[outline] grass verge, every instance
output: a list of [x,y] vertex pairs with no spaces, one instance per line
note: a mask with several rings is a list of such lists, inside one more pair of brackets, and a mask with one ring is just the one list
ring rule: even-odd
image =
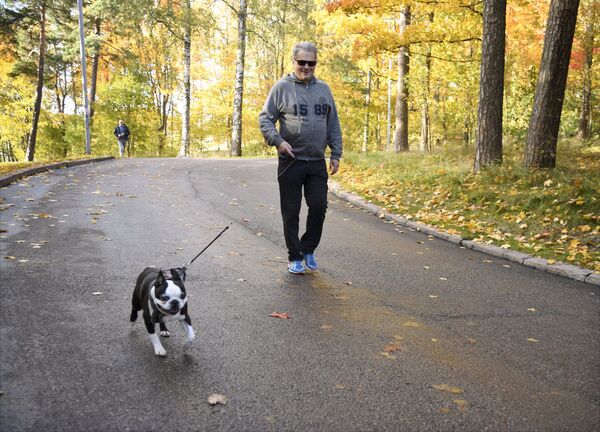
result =
[[472,174],[472,158],[454,154],[423,155],[416,153],[391,154],[387,153],[345,154],[341,169],[335,179],[343,187],[382,207],[386,210],[466,238],[546,258],[549,262],[562,261],[600,272],[600,148],[569,145],[568,149],[558,149],[565,155],[554,170],[526,170],[516,156],[506,155],[502,165],[489,167],[478,175]]

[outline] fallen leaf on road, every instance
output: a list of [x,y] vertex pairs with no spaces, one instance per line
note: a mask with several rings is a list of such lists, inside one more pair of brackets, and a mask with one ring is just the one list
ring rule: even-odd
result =
[[102,295],[102,292],[93,292],[92,295]]
[[21,259],[19,260],[18,261],[18,262],[23,263],[29,262],[29,260],[27,259]]
[[239,282],[243,282],[247,280],[246,279],[240,278],[235,281]]
[[536,309],[534,308],[528,308],[527,310],[531,312],[536,312]]
[[415,321],[409,321],[411,320],[404,322],[403,325],[405,327],[420,327],[420,325],[419,323]]
[[428,295],[429,298],[436,298],[439,296],[435,295]]
[[429,270],[430,268],[430,266],[425,266],[423,267],[425,270]]
[[466,411],[468,406],[468,402],[466,400],[458,399],[454,399],[453,401],[457,406],[459,410],[459,411],[464,412]]
[[332,327],[332,325],[324,324],[319,327],[322,329],[331,329]]
[[389,359],[396,359],[396,356],[393,355],[387,352],[382,352],[379,354]]
[[17,258],[14,256],[4,256],[4,259],[11,260],[13,260]]
[[445,281],[448,279],[444,277],[440,277],[439,279]]
[[336,384],[335,387],[336,389],[340,390],[347,389],[345,388],[347,387],[342,384]]
[[532,338],[530,338],[526,339],[530,342],[536,343],[540,341],[539,340]]
[[268,316],[283,319],[288,319],[292,318],[287,314],[289,313],[281,313],[273,312]]
[[207,402],[211,405],[223,404],[223,405],[227,403],[228,399],[226,396],[219,394],[213,394],[208,397]]
[[403,349],[402,345],[398,342],[394,342],[389,344],[384,347],[384,351],[390,353],[398,351],[403,350]]
[[439,412],[443,414],[447,414],[450,413],[450,408],[446,407],[439,409]]
[[462,388],[450,386],[446,384],[442,384],[440,385],[432,385],[432,387],[438,390],[448,392],[454,394],[460,394],[464,392]]
[[476,344],[477,340],[476,342],[476,339],[471,338],[467,338],[467,341],[472,344]]
[[431,341],[435,343],[439,342],[438,341],[438,339],[432,338],[431,337]]
[[350,281],[345,281],[345,284],[350,285],[352,285],[352,282]]

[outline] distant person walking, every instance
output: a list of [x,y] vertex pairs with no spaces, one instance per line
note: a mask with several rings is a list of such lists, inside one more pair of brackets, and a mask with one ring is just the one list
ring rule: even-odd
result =
[[[324,154],[327,146],[331,149],[329,170],[332,175],[338,171],[339,163],[342,153],[342,135],[336,107],[331,91],[326,83],[316,78],[314,74],[317,63],[317,48],[312,42],[300,42],[293,47],[292,56],[294,71],[281,79],[272,88],[259,115],[259,124],[262,134],[269,145],[276,147],[279,155],[278,176],[281,209],[285,241],[288,251],[288,271],[295,274],[302,274],[307,270],[317,270],[318,266],[314,253],[320,241],[327,207],[328,175]],[[299,239],[299,219],[303,190],[308,209],[305,234]],[[275,126],[279,121],[279,131]]]
[[126,124],[121,120],[119,120],[118,124],[114,131],[114,135],[117,137],[119,148],[119,153],[121,157],[123,156],[129,139],[130,131]]

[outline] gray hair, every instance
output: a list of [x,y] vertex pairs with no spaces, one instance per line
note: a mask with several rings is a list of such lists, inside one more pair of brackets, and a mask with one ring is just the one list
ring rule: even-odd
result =
[[314,53],[316,58],[318,54],[316,45],[314,43],[306,41],[301,41],[303,42],[299,42],[295,45],[294,46],[292,50],[292,59],[295,60],[297,55],[299,52],[301,50]]

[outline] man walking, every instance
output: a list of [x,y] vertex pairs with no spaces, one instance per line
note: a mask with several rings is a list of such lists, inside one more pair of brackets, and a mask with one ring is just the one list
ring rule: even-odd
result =
[[122,120],[119,120],[117,126],[114,131],[114,135],[117,137],[119,148],[119,153],[121,157],[122,157],[127,146],[128,141],[130,133],[129,129]]
[[[305,270],[317,270],[318,266],[314,253],[320,241],[327,207],[328,175],[324,154],[327,146],[331,149],[329,172],[333,175],[338,171],[339,163],[342,153],[342,136],[337,111],[332,94],[326,83],[315,78],[314,74],[317,63],[317,48],[312,42],[300,42],[293,47],[292,56],[294,71],[283,78],[273,86],[259,116],[259,127],[268,144],[276,147],[279,155],[278,176],[281,209],[285,241],[288,251],[288,271],[295,274],[303,274]],[[299,215],[301,206],[303,189],[308,211],[305,233],[299,239]],[[279,130],[274,126],[279,121]]]

